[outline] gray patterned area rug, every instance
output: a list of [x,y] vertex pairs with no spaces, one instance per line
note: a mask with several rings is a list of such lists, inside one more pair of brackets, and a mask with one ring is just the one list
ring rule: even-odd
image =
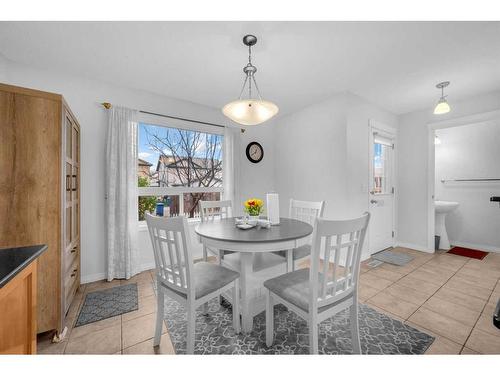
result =
[[87,294],[75,325],[77,327],[133,311],[138,309],[138,299],[137,284],[135,283],[125,285],[89,293]]
[[[265,344],[265,311],[254,318],[253,332],[246,334],[235,335],[232,325],[231,305],[225,301],[221,306],[217,298],[209,301],[209,311],[206,315],[198,308],[197,313],[195,337],[195,354],[309,354],[307,322],[281,305],[275,306],[275,338],[273,346],[269,349]],[[435,339],[431,336],[380,313],[365,305],[360,305],[359,318],[361,347],[364,354],[423,354]],[[320,323],[319,329],[319,354],[351,354],[352,350],[348,310]],[[177,354],[186,354],[186,336],[187,326],[185,308],[177,302],[165,296],[165,319],[171,339]]]

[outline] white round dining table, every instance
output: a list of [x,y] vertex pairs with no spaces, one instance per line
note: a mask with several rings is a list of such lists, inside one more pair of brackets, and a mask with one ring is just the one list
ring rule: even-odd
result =
[[[194,229],[204,247],[212,249],[230,251],[239,253],[237,261],[231,263],[230,267],[240,272],[240,295],[243,332],[248,332],[252,330],[254,316],[265,310],[265,296],[257,291],[262,288],[263,280],[293,270],[293,259],[292,252],[298,245],[298,241],[311,235],[313,229],[310,224],[294,219],[280,218],[280,224],[266,228],[257,227],[249,229],[240,229],[236,227],[235,218],[225,218],[201,223]],[[288,250],[287,260],[272,252]],[[230,263],[222,261],[223,266]]]

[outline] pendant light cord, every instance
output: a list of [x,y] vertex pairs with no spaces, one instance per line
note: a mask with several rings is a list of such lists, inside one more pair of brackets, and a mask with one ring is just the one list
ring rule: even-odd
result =
[[244,91],[247,84],[248,82],[248,99],[252,99],[252,80],[260,101],[262,98],[254,74],[256,69],[253,65],[252,62],[252,56],[251,45],[249,45],[248,48],[248,63],[246,67],[249,68],[251,67],[255,69],[252,70],[250,69],[246,71],[246,76],[242,87],[239,95],[238,100],[241,100]]
[[241,100],[243,92],[244,92],[245,87],[248,80],[248,75],[247,73],[242,87],[240,92],[238,100]]

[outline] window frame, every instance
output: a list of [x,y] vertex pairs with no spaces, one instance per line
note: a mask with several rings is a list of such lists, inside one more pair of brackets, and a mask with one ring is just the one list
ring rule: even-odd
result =
[[[217,135],[224,137],[224,128],[210,125],[194,123],[184,120],[165,118],[149,114],[139,113],[137,132],[137,141],[139,145],[139,128],[140,124],[177,129],[206,133]],[[146,196],[175,195],[179,196],[179,211],[183,212],[184,205],[183,194],[188,193],[202,193],[219,192],[222,200],[223,190],[223,186],[218,187],[138,187],[137,197]],[[147,228],[145,220],[141,221],[138,218],[139,228]],[[201,218],[187,218],[189,222],[199,222]],[[224,161],[224,140],[222,140],[222,160]],[[137,152],[136,159],[138,160],[139,149],[137,146]],[[224,163],[223,161],[222,168],[224,171]]]

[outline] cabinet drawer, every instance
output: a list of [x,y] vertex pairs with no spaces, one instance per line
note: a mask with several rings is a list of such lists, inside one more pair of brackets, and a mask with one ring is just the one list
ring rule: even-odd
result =
[[65,291],[68,291],[74,283],[75,280],[78,280],[79,276],[79,268],[78,259],[75,259],[75,260],[69,268],[65,275],[64,282],[64,287]]
[[76,258],[69,269],[65,276],[64,282],[65,312],[68,310],[79,285],[79,276],[80,272],[78,258]]
[[70,248],[68,249],[64,252],[64,274],[68,273],[68,272],[72,271],[72,267],[74,262],[79,258],[79,244],[77,243]]
[[67,313],[78,289],[79,284],[77,278],[73,279],[73,283],[68,289],[65,294],[65,314]]

